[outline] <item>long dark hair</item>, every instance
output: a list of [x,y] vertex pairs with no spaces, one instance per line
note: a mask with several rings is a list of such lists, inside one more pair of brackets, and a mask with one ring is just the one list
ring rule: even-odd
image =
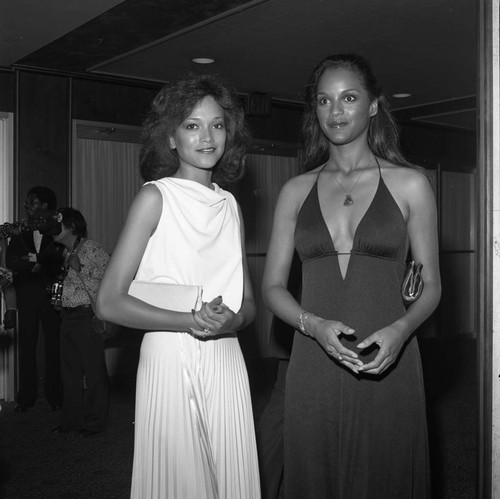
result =
[[361,56],[354,54],[335,54],[327,57],[315,66],[309,78],[306,88],[306,106],[303,119],[302,129],[305,145],[304,171],[309,171],[327,160],[329,155],[329,141],[320,128],[316,114],[317,88],[319,79],[328,68],[345,68],[353,72],[360,80],[364,88],[368,93],[371,101],[378,100],[378,113],[371,118],[368,134],[368,145],[375,155],[401,166],[416,167],[405,159],[400,149],[399,140],[399,128],[395,119],[391,114],[388,102],[383,94],[381,87],[368,61]]
[[152,104],[149,114],[144,123],[142,135],[142,147],[140,155],[140,169],[142,177],[146,181],[155,180],[175,174],[179,167],[179,159],[176,151],[169,148],[169,138],[203,98],[210,96],[223,108],[226,130],[226,138],[225,151],[213,171],[212,180],[222,185],[235,181],[243,174],[244,157],[249,138],[249,134],[244,119],[244,112],[236,91],[217,75],[191,73],[186,76],[167,84],[158,94]]

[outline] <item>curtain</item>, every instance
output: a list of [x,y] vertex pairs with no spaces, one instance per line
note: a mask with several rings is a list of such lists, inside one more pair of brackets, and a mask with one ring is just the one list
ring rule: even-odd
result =
[[130,204],[143,183],[140,177],[138,163],[140,144],[133,143],[77,138],[75,159],[72,171],[72,207],[81,211],[87,222],[88,228],[88,237],[101,243],[108,252],[112,252],[125,221]]
[[267,249],[272,226],[272,222],[275,204],[281,188],[286,181],[299,173],[299,160],[294,157],[259,155],[247,155],[247,168],[244,176],[238,185],[236,194],[241,206],[245,227],[246,254],[257,307],[257,315],[255,320],[239,337],[240,343],[245,354],[249,358],[272,356],[271,345],[271,326],[272,314],[264,305],[260,291]]
[[[13,115],[10,113],[0,113],[0,224],[14,221],[14,195],[13,164]],[[2,325],[5,307],[5,303],[0,292],[0,399],[8,401],[13,401],[17,390],[16,379],[16,336],[14,330],[4,331]],[[0,246],[0,265],[5,267],[5,253],[7,246],[6,240],[2,240]]]
[[14,201],[13,164],[13,118],[12,114],[6,113],[0,113],[0,224],[13,221],[14,213]]
[[274,208],[277,198],[283,184],[290,178],[298,174],[299,167],[297,158],[292,157],[261,155],[249,154],[247,158],[247,165],[245,174],[239,186],[239,197],[245,222],[246,236],[246,253],[265,255],[271,231]]

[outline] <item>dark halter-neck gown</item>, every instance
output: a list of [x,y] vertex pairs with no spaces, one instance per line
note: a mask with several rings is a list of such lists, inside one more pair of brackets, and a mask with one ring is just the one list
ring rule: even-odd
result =
[[[396,365],[382,375],[356,375],[329,357],[315,340],[296,332],[286,381],[285,438],[285,499],[421,499],[429,497],[429,463],[424,391],[420,357],[416,338],[412,337],[403,350]],[[400,292],[407,250],[407,226],[397,204],[380,175],[377,191],[371,204],[355,232],[351,254],[345,278],[341,274],[337,254],[320,209],[316,182],[299,212],[295,233],[296,248],[301,259],[303,276],[302,303],[304,309],[324,318],[338,320],[357,330],[355,340],[342,339],[353,351],[361,340],[401,317],[405,311]],[[371,352],[366,357],[372,359],[377,352]]]

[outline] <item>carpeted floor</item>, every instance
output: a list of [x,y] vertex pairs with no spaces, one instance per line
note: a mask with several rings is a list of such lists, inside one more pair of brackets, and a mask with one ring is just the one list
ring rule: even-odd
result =
[[420,342],[426,390],[433,488],[433,499],[476,499],[477,417],[477,390],[476,341],[471,339],[444,339],[442,340],[429,340]]
[[38,401],[34,408],[20,414],[14,413],[14,403],[2,403],[2,411],[0,415],[0,499],[120,499],[129,497],[133,449],[133,428],[134,412],[133,388],[126,386],[115,386],[112,390],[111,402],[110,425],[106,434],[89,438],[83,438],[74,433],[59,435],[53,434],[50,430],[59,424],[60,413],[52,411],[49,405],[43,399]]
[[[129,494],[133,449],[134,381],[132,377],[123,376],[112,381],[109,430],[106,434],[85,439],[74,434],[55,435],[49,430],[59,424],[59,413],[51,411],[49,405],[41,398],[32,409],[20,414],[14,413],[14,404],[3,402],[0,416],[0,499],[126,499]],[[475,344],[473,340],[447,341],[422,341],[422,352],[428,401],[431,458],[433,467],[433,479],[434,499],[473,499],[475,495],[476,403]],[[272,361],[253,361],[248,363],[254,401],[255,417],[259,416],[268,396],[274,374]]]

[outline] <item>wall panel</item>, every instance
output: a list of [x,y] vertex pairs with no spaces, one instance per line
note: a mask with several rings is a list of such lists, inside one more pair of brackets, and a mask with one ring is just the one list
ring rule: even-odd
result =
[[53,189],[56,193],[59,206],[67,205],[68,195],[70,131],[69,110],[69,91],[68,78],[60,76],[44,75],[28,72],[19,72],[18,121],[18,157],[17,172],[18,216],[24,216],[23,204],[28,190],[35,185],[44,185]]
[[10,71],[0,71],[0,111],[7,112],[14,112],[15,104],[15,73]]
[[108,122],[141,126],[148,111],[151,103],[161,86],[151,88],[134,86],[109,82],[75,79],[73,81],[73,119]]

